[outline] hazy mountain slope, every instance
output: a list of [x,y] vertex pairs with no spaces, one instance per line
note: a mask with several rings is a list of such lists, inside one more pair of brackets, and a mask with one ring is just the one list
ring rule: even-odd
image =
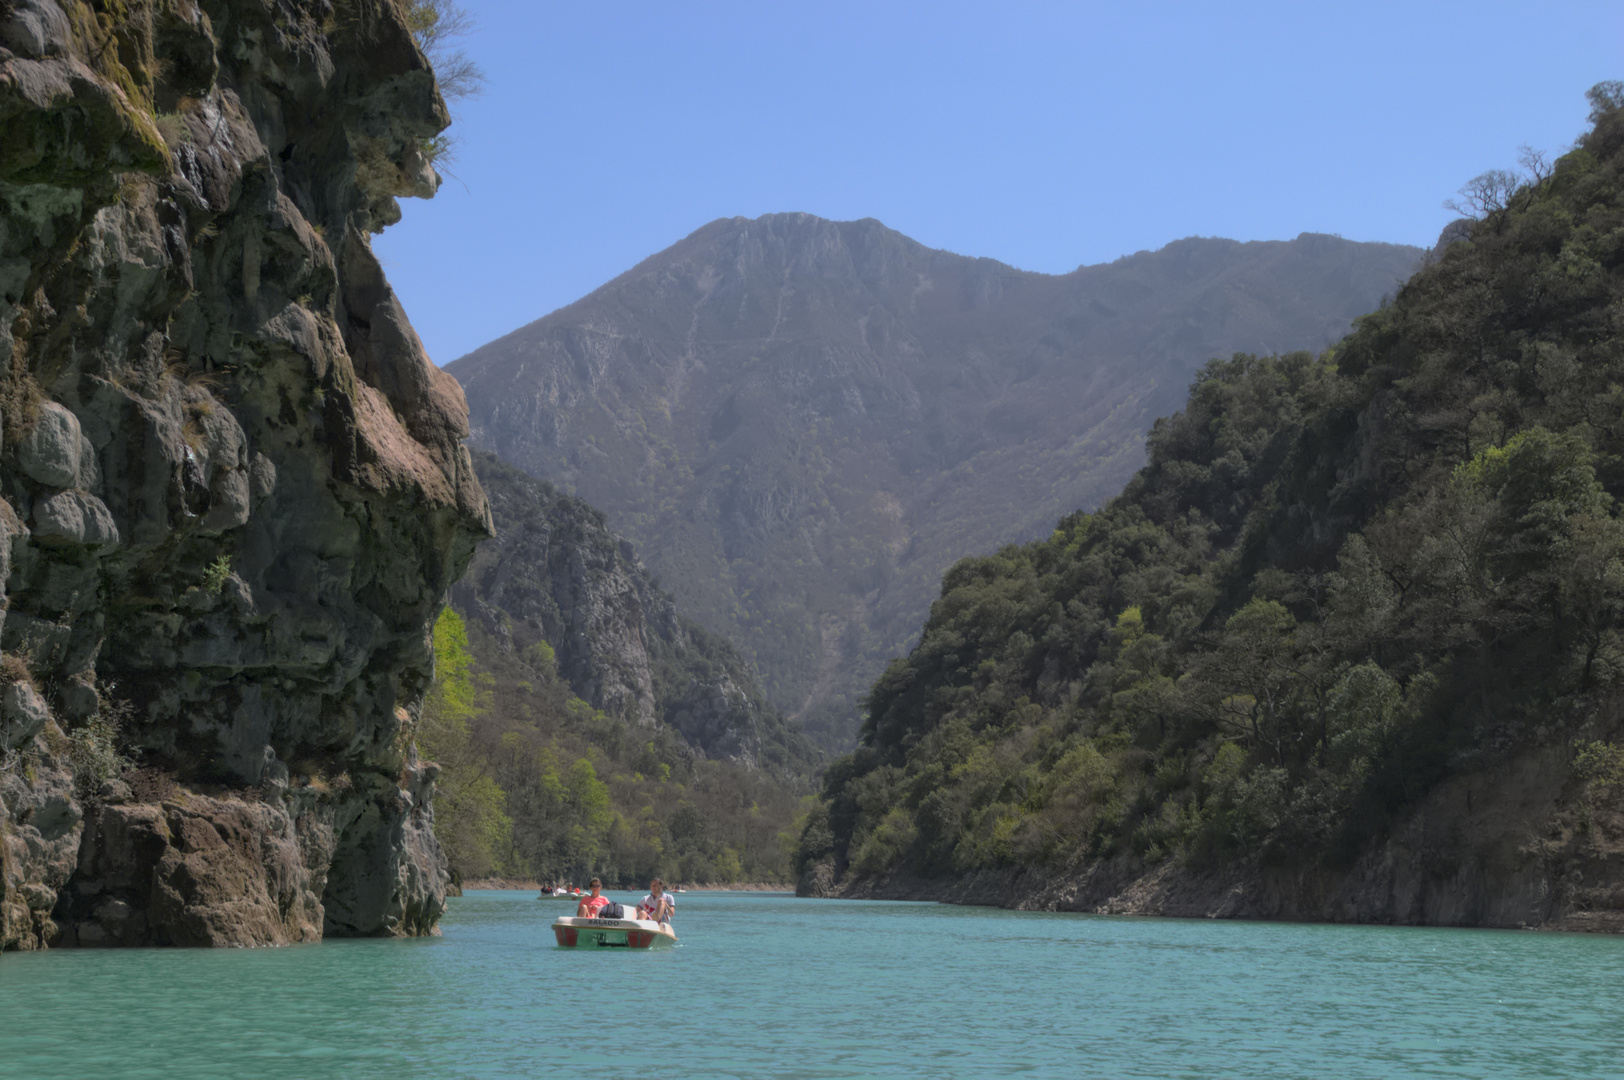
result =
[[963,898],[1018,906],[1155,913],[1624,930],[1624,337],[1624,82],[1593,89],[1595,127],[1550,171],[1515,190],[1489,176],[1486,215],[1331,351],[1211,363],[1180,413],[1155,424],[1147,466],[1103,509],[1067,516],[1049,538],[952,567],[917,648],[874,685],[859,750],[827,769],[824,806],[802,835],[807,892]]
[[798,776],[809,775],[817,757],[802,735],[767,703],[747,665],[731,645],[680,614],[671,598],[654,585],[630,543],[611,533],[600,511],[483,453],[474,454],[474,467],[487,489],[496,536],[480,546],[466,576],[452,588],[452,604],[465,618],[477,620],[501,647],[521,658],[543,640],[554,651],[556,670],[575,694],[617,721],[650,734],[658,724],[670,725],[699,754]]
[[630,543],[611,532],[599,510],[482,452],[473,453],[473,468],[487,489],[494,536],[481,545],[435,628],[436,678],[419,730],[420,749],[440,765],[435,828],[456,879],[496,876],[583,881],[595,875],[616,886],[638,887],[654,876],[694,882],[789,881],[795,823],[823,755],[766,700],[746,662],[730,644],[679,614],[671,598],[654,585]]
[[1141,441],[1151,418],[1177,407],[1193,371],[1214,354],[1324,346],[1414,269],[1419,250],[1311,235],[1272,244],[1193,239],[1063,276],[1047,276],[926,248],[872,220],[836,223],[801,214],[716,221],[582,300],[450,364],[469,397],[475,442],[601,506],[697,620],[739,642],[752,656],[775,703],[807,720],[808,731],[828,745],[850,744],[856,695],[913,638],[943,570],[957,557],[1045,534],[1059,514],[1113,495],[1143,460]]

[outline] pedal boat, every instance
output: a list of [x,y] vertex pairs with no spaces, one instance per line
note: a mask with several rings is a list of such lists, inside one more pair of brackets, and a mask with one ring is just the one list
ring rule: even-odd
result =
[[669,924],[639,919],[616,919],[568,917],[559,917],[552,925],[559,947],[589,949],[606,948],[646,949],[668,947],[677,943],[677,937]]

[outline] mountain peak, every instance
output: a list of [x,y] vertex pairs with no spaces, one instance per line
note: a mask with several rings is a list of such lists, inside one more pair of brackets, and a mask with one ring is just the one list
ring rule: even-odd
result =
[[715,220],[579,301],[451,364],[469,397],[475,443],[600,505],[698,621],[733,638],[758,664],[770,697],[834,747],[851,737],[856,697],[889,658],[906,649],[949,562],[1048,532],[1058,517],[1114,494],[1142,460],[1142,435],[1155,417],[1176,407],[1192,374],[1212,356],[1321,347],[1336,339],[1419,261],[1420,250],[1313,236],[1257,244],[1199,237],[1064,275],[1033,274],[996,261],[931,249],[871,218],[839,223],[800,212]]

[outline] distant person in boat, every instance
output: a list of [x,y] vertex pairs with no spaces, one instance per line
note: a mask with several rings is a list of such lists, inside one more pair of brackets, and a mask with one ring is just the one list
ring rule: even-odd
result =
[[594,877],[589,883],[590,889],[590,894],[581,900],[577,909],[577,917],[584,918],[596,918],[600,910],[610,902],[608,898],[600,895],[601,887],[601,880]]
[[651,881],[649,894],[645,896],[639,905],[639,914],[643,918],[665,924],[674,913],[675,904],[671,896],[665,893],[662,880],[656,878]]

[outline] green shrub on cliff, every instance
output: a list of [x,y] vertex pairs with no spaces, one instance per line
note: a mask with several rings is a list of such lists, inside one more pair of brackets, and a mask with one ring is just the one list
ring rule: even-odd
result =
[[[932,875],[1008,866],[1071,865],[1101,858],[1342,865],[1441,779],[1527,745],[1602,723],[1624,678],[1624,356],[1624,95],[1609,83],[1592,92],[1595,126],[1562,159],[1481,206],[1482,219],[1325,354],[1215,359],[1198,376],[1183,412],[1157,422],[1148,440],[1149,464],[1098,513],[1068,516],[1048,540],[960,562],[946,575],[918,646],[872,686],[859,750],[828,768],[822,810],[806,819],[799,867],[864,879],[895,871]],[[1593,741],[1580,765],[1601,769]]]
[[1600,787],[1624,786],[1624,746],[1594,740],[1587,743],[1581,743],[1576,747],[1575,772],[1581,779]]
[[444,98],[454,100],[476,96],[482,91],[485,80],[483,70],[454,41],[475,30],[473,18],[466,8],[452,0],[401,0],[402,13],[407,26],[433,67],[436,81]]
[[[467,9],[453,0],[401,0],[400,7],[404,21],[433,69],[436,83],[443,98],[450,103],[481,95],[485,82],[484,70],[455,42],[475,29],[473,17]],[[456,157],[457,137],[442,132],[421,139],[417,147],[424,160],[442,170]]]

